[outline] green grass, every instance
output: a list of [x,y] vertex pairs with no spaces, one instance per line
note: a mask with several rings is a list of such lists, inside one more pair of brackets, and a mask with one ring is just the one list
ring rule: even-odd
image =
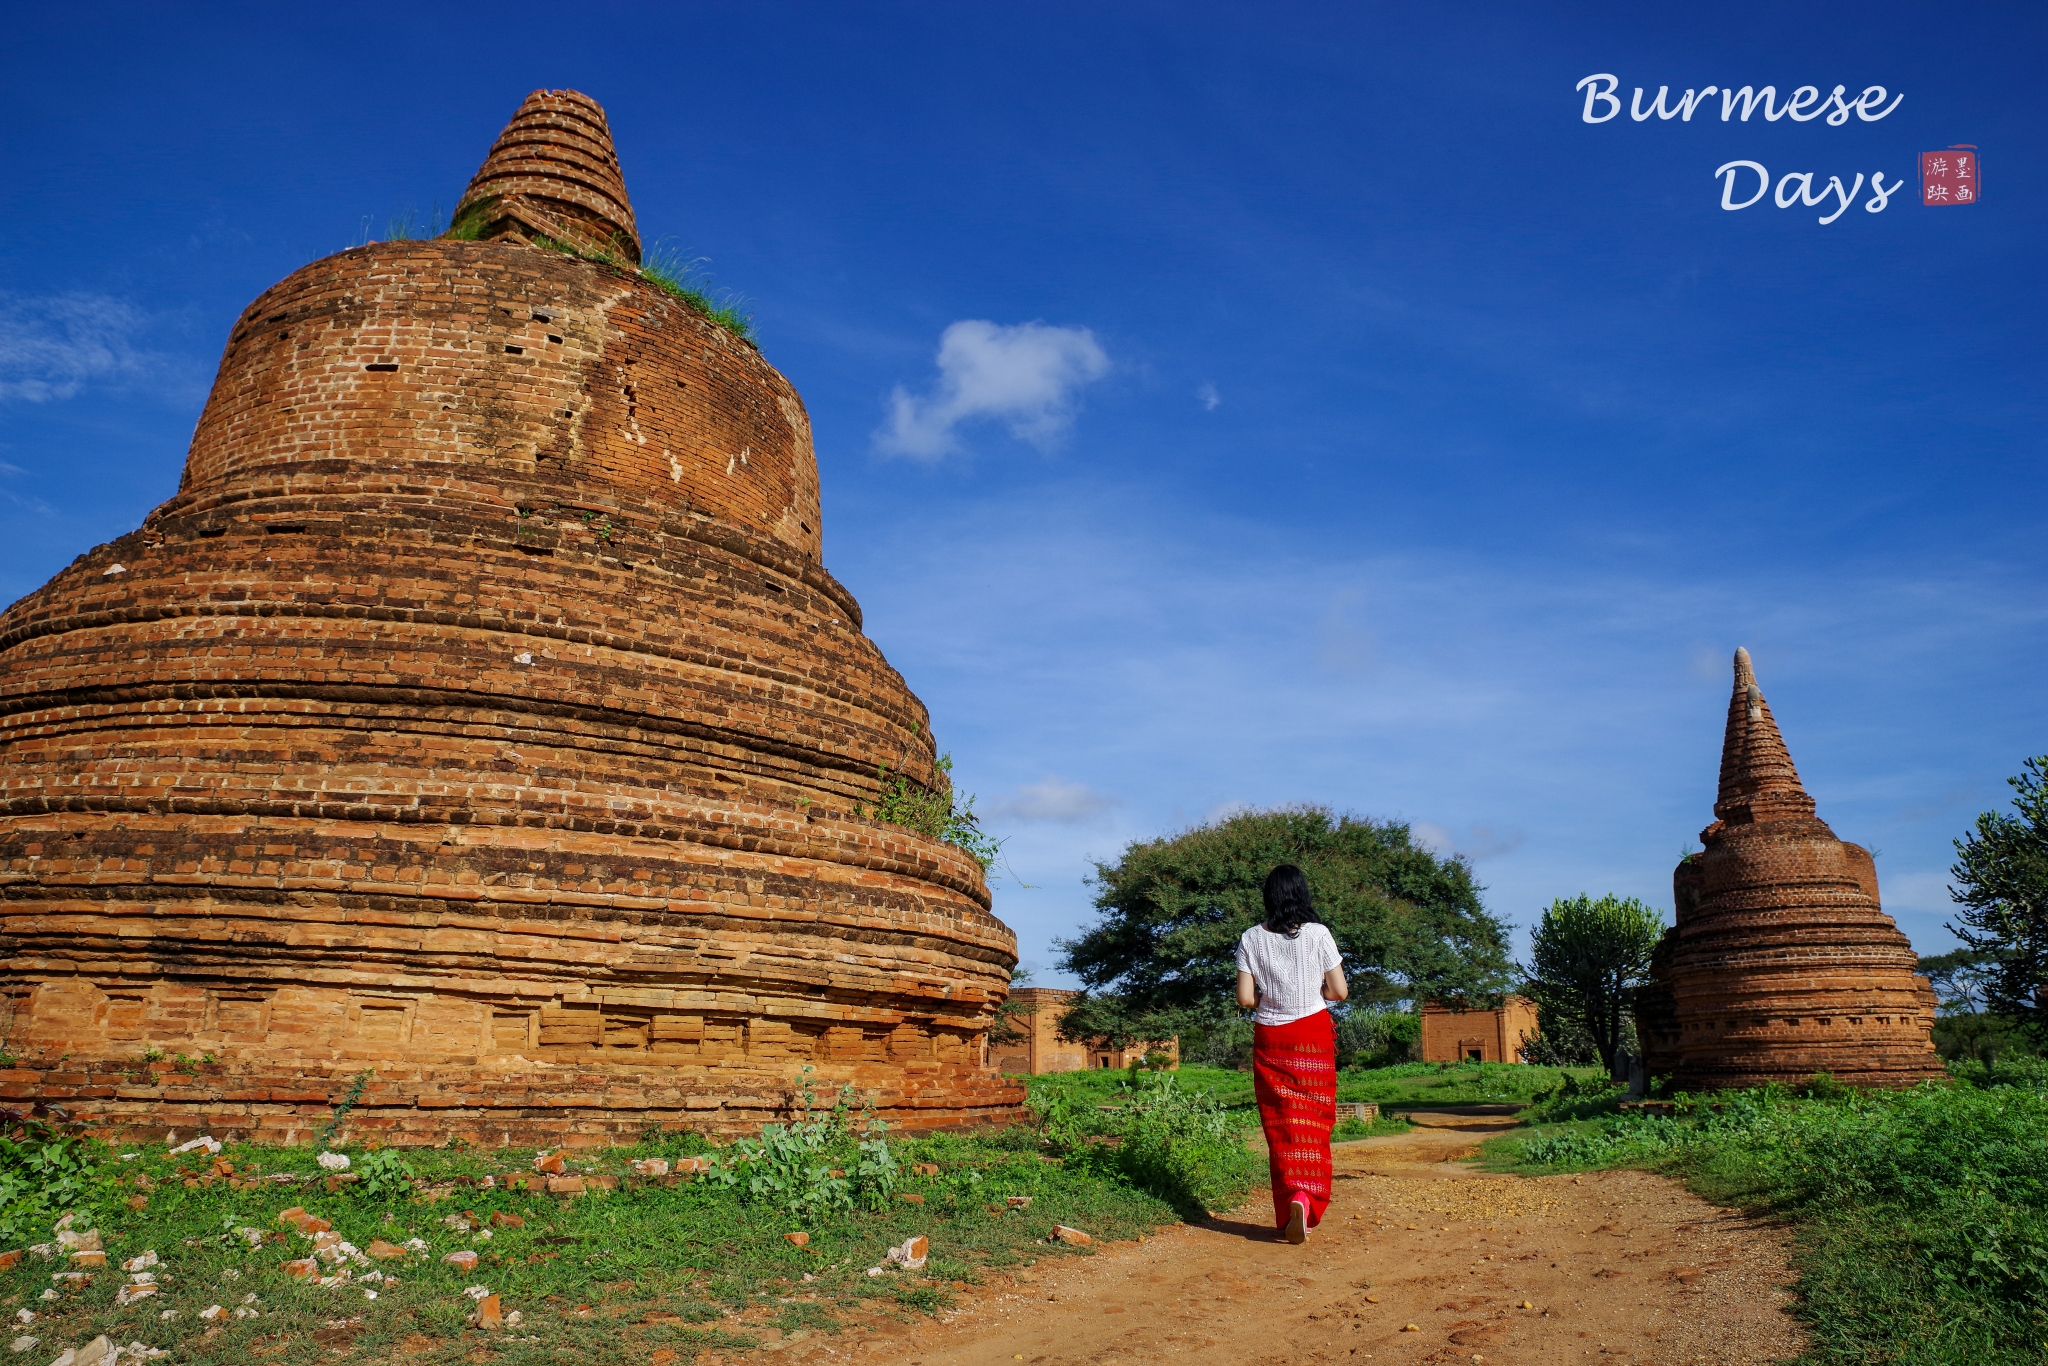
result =
[[1801,1312],[1814,1334],[1805,1360],[1818,1366],[1900,1362],[1926,1366],[2035,1366],[2048,1358],[2048,1063],[2020,1061],[1994,1067],[1955,1065],[1957,1084],[1892,1093],[1854,1093],[1822,1082],[1803,1097],[1775,1089],[1684,1099],[1675,1119],[1619,1114],[1546,1125],[1487,1144],[1486,1158],[1497,1170],[1543,1172],[1634,1166],[1671,1172],[1709,1199],[1783,1217],[1794,1222]]
[[[100,1334],[174,1350],[180,1363],[373,1361],[404,1355],[423,1364],[469,1360],[485,1335],[468,1325],[467,1286],[489,1286],[524,1322],[494,1338],[495,1361],[643,1364],[660,1347],[686,1361],[702,1350],[758,1343],[767,1330],[856,1335],[937,1309],[989,1271],[1088,1252],[1045,1242],[1054,1223],[1083,1228],[1103,1240],[1135,1239],[1176,1218],[1168,1203],[1123,1181],[1048,1158],[1036,1133],[1020,1128],[976,1137],[931,1136],[890,1143],[904,1172],[895,1189],[924,1199],[805,1221],[701,1180],[566,1197],[474,1186],[478,1177],[531,1171],[531,1151],[407,1151],[419,1179],[412,1196],[384,1202],[322,1187],[313,1150],[233,1146],[223,1154],[240,1171],[307,1179],[231,1191],[225,1182],[188,1189],[183,1180],[209,1169],[211,1159],[171,1158],[158,1147],[84,1145],[91,1176],[68,1197],[104,1237],[110,1262],[87,1288],[50,1302],[39,1298],[59,1264],[32,1253],[0,1277],[0,1308],[36,1310],[37,1320],[15,1330],[41,1338],[39,1361]],[[296,1204],[327,1220],[352,1244],[424,1238],[431,1253],[406,1263],[377,1263],[399,1283],[319,1288],[289,1279],[279,1268],[310,1245],[277,1223],[279,1211]],[[120,1260],[156,1251],[161,1292],[124,1309],[115,1305]],[[932,1240],[925,1270],[867,1276],[886,1248],[918,1233]],[[445,1226],[456,1211],[517,1214],[525,1223],[486,1240]],[[677,1148],[603,1149],[573,1160],[573,1167],[626,1175],[630,1159]],[[211,1305],[256,1308],[260,1316],[203,1321],[197,1315]],[[467,1275],[440,1259],[461,1248],[484,1255]],[[153,1183],[142,1211],[127,1208],[138,1174]],[[272,1232],[272,1240],[252,1249],[235,1231],[246,1226]],[[911,1163],[937,1163],[938,1176],[911,1176]],[[801,1250],[782,1236],[799,1228],[812,1236]],[[1009,1209],[1006,1196],[1029,1196],[1028,1209]],[[17,1188],[14,1212],[34,1207]]]
[[[1604,1076],[1600,1068],[1563,1068],[1510,1064],[1409,1063],[1374,1069],[1348,1069],[1339,1074],[1338,1100],[1378,1103],[1384,1107],[1501,1103],[1530,1103],[1557,1090],[1568,1076],[1576,1086],[1593,1086]],[[1099,1104],[1123,1104],[1131,1093],[1131,1072],[1104,1069],[1017,1077],[1033,1094],[1063,1093]],[[1256,1104],[1250,1072],[1185,1064],[1174,1073],[1182,1089],[1211,1096],[1225,1109],[1248,1110]]]
[[[1033,1093],[1059,1091],[1105,1104],[1124,1103],[1132,1094],[1133,1073],[1127,1069],[1099,1069],[1037,1075],[1018,1075],[1013,1078]],[[1172,1072],[1180,1088],[1191,1093],[1213,1095],[1225,1106],[1251,1103],[1251,1078],[1250,1073],[1229,1069],[1184,1065]]]
[[1339,1074],[1339,1101],[1377,1102],[1384,1107],[1517,1103],[1527,1104],[1557,1089],[1567,1076],[1584,1081],[1600,1077],[1600,1068],[1562,1068],[1517,1064],[1481,1063],[1410,1063],[1368,1070],[1350,1070]]
[[712,321],[743,339],[754,340],[753,316],[745,307],[744,300],[729,293],[714,295],[709,281],[697,273],[704,261],[658,245],[640,261],[641,277],[701,312]]
[[1332,1143],[1339,1143],[1406,1133],[1414,1127],[1406,1118],[1398,1115],[1382,1115],[1372,1121],[1365,1122],[1352,1118],[1341,1119],[1332,1131]]

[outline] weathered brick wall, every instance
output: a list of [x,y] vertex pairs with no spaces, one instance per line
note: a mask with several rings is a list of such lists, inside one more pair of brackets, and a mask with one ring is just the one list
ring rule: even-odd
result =
[[1746,652],[1738,651],[1715,820],[1701,835],[1705,850],[1681,863],[1675,876],[1676,934],[1660,951],[1654,971],[1669,990],[1676,1040],[1660,1025],[1650,1050],[1656,1063],[1675,1066],[1677,1086],[1694,1090],[1806,1081],[1823,1070],[1857,1087],[1898,1087],[1945,1075],[1930,1041],[1935,1001],[1908,940],[1880,909],[1874,865],[1866,849],[1839,840],[1814,811],[1755,679]]
[[[0,617],[0,1023],[24,1068],[0,1075],[0,1095],[68,1097],[116,1126],[298,1132],[363,1068],[377,1073],[355,1121],[410,1139],[599,1140],[659,1122],[745,1130],[786,1104],[800,1070],[863,1089],[887,1117],[918,1125],[1008,1115],[1022,1096],[987,1065],[984,1037],[1014,961],[1014,937],[992,914],[980,867],[956,849],[859,816],[883,765],[927,782],[936,776],[927,712],[861,631],[857,603],[818,563],[818,490],[807,419],[793,389],[749,346],[635,275],[508,240],[380,243],[313,263],[257,299],[233,330],[178,493],[127,538],[96,548]],[[219,1061],[150,1081],[148,1050]]]
[[323,493],[373,479],[372,488],[432,511],[476,511],[479,499],[501,520],[522,510],[553,519],[612,514],[618,500],[636,500],[671,518],[715,520],[772,539],[814,560],[819,552],[819,494],[807,415],[793,388],[752,346],[632,273],[501,240],[437,241],[374,243],[305,266],[250,304],[233,329],[181,483],[188,517],[231,508],[273,526],[293,526],[318,509],[335,518],[348,510]]
[[1524,997],[1512,996],[1505,999],[1501,1007],[1491,1010],[1458,1010],[1436,1002],[1425,1003],[1421,1010],[1419,1049],[1422,1062],[1462,1062],[1475,1050],[1484,1062],[1519,1063],[1525,1042],[1539,1033],[1536,1005]]

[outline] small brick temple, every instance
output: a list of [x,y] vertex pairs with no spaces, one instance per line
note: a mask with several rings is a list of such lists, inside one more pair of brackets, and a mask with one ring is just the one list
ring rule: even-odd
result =
[[131,534],[92,550],[0,616],[0,1026],[16,1067],[0,1073],[0,1096],[51,1098],[115,1131],[305,1139],[356,1077],[372,1072],[348,1131],[393,1142],[601,1143],[658,1125],[738,1133],[782,1112],[806,1066],[821,1098],[850,1082],[891,1122],[918,1127],[1011,1116],[1023,1094],[989,1065],[984,1042],[1016,956],[975,860],[957,848],[863,816],[889,774],[942,789],[927,711],[863,632],[860,605],[821,564],[819,478],[803,402],[752,344],[638,271],[641,244],[603,109],[576,91],[529,95],[463,197],[450,236],[367,244],[306,265],[256,299],[233,325],[176,494]]
[[1654,982],[1640,997],[1637,1020],[1648,1072],[1673,1075],[1674,1086],[1692,1091],[1809,1082],[1817,1072],[1858,1087],[1902,1087],[1946,1075],[1930,1041],[1936,1001],[1909,942],[1880,907],[1875,865],[1867,849],[1836,838],[1802,785],[1745,650],[1736,650],[1714,822],[1702,832],[1703,851],[1682,859],[1674,873],[1675,926],[1661,940],[1653,961]]
[[1010,999],[1020,1007],[1017,1036],[1007,1043],[992,1046],[996,1064],[1005,1074],[1026,1075],[1124,1068],[1149,1056],[1165,1055],[1171,1069],[1179,1066],[1179,1038],[1154,1041],[1139,1041],[1120,1046],[1102,1038],[1077,1041],[1062,1039],[1057,1031],[1062,1016],[1080,992],[1068,989],[1024,987],[1011,990]]
[[1499,1007],[1490,1010],[1466,1009],[1440,1002],[1427,1002],[1421,1007],[1418,1052],[1421,1061],[1450,1063],[1483,1062],[1522,1064],[1522,1050],[1540,1033],[1536,1003],[1522,996],[1507,996]]

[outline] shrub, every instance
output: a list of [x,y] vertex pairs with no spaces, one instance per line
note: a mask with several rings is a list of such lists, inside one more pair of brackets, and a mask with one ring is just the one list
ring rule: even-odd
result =
[[1335,1028],[1340,1068],[1368,1068],[1404,1064],[1413,1058],[1420,1036],[1420,1015],[1415,1013],[1371,1005],[1343,1010]]
[[924,836],[951,844],[975,858],[987,873],[1000,854],[1002,841],[984,833],[973,810],[975,799],[971,794],[961,801],[951,782],[952,756],[946,753],[937,759],[934,787],[913,786],[901,772],[891,778],[886,764],[876,769],[881,791],[872,807],[863,808],[856,802],[856,814],[869,819],[900,825]]
[[29,1114],[0,1109],[0,1122],[9,1132],[0,1142],[0,1243],[38,1242],[47,1236],[55,1219],[68,1212],[88,1216],[79,1227],[89,1227],[92,1202],[100,1187],[100,1168],[105,1156],[104,1146],[67,1132],[61,1120],[41,1105]]
[[800,1103],[806,1118],[789,1124],[764,1126],[759,1139],[739,1139],[717,1157],[703,1179],[708,1186],[738,1191],[744,1200],[765,1204],[794,1215],[817,1219],[856,1208],[879,1209],[888,1203],[900,1171],[883,1133],[887,1126],[871,1118],[858,1135],[850,1121],[849,1086],[829,1113],[813,1119],[808,1067],[800,1091]]
[[1251,1185],[1257,1174],[1257,1160],[1243,1142],[1247,1118],[1223,1109],[1211,1095],[1183,1090],[1172,1072],[1141,1073],[1129,1103],[1109,1110],[1085,1109],[1075,1095],[1058,1089],[1042,1092],[1041,1128],[1050,1147],[1065,1154],[1069,1168],[1115,1177],[1168,1201],[1185,1217],[1200,1218],[1210,1210],[1227,1207]]
[[353,1188],[358,1197],[373,1201],[387,1202],[410,1196],[415,1169],[396,1150],[387,1148],[366,1153],[353,1162],[352,1169],[360,1178]]
[[1569,1073],[1561,1073],[1558,1086],[1540,1095],[1520,1116],[1526,1124],[1542,1124],[1589,1118],[1597,1114],[1612,1113],[1625,1094],[1625,1089],[1615,1084],[1603,1071],[1601,1075],[1583,1080]]

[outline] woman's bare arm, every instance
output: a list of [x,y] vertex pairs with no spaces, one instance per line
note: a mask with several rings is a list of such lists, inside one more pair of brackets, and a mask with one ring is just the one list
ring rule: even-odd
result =
[[[1324,999],[1335,1002],[1344,1002],[1348,997],[1348,983],[1341,967],[1330,969],[1325,973],[1321,993]],[[1240,996],[1244,989],[1240,985]],[[1243,974],[1239,974],[1242,981]]]
[[1236,998],[1239,1006],[1245,1009],[1256,1009],[1258,1002],[1258,992],[1253,974],[1240,970],[1237,975]]

